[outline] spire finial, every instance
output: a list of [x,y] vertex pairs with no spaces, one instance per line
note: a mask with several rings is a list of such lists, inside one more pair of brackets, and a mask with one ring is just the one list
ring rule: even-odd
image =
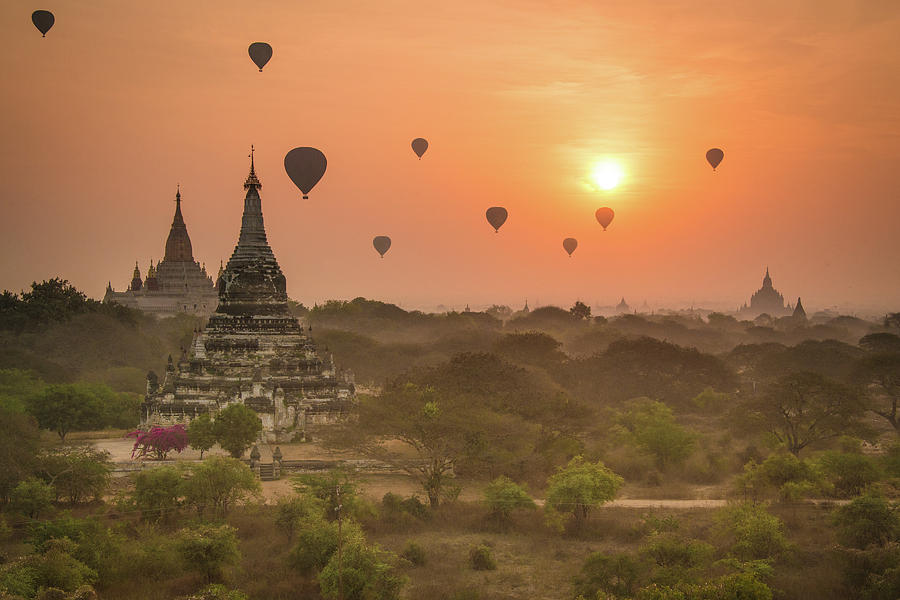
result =
[[255,149],[254,145],[251,145],[251,152],[249,156],[251,159],[251,165],[250,172],[246,181],[245,180],[244,189],[249,189],[254,185],[257,189],[261,188],[261,184],[255,172],[255,166],[254,155]]

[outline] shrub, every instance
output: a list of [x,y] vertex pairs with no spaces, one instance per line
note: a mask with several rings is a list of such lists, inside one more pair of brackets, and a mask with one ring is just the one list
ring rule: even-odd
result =
[[822,454],[818,460],[822,470],[833,486],[835,495],[839,497],[850,497],[858,495],[868,486],[880,480],[883,475],[874,459],[859,453],[843,453],[828,451]]
[[395,600],[399,597],[400,591],[405,582],[405,578],[395,573],[390,563],[392,556],[376,547],[369,547],[357,542],[344,547],[340,562],[335,554],[319,574],[318,578],[323,596],[334,599],[341,597],[346,600]]
[[183,425],[178,424],[167,427],[153,427],[148,431],[136,430],[125,435],[135,439],[131,457],[143,458],[149,454],[153,455],[156,460],[165,460],[169,452],[174,451],[180,454],[188,445],[188,435]]
[[485,502],[490,512],[491,516],[495,518],[499,526],[504,527],[509,523],[513,511],[519,509],[535,510],[536,506],[533,500],[521,487],[506,476],[500,476],[488,485],[483,493]]
[[622,478],[604,466],[602,462],[592,463],[587,462],[580,456],[576,456],[568,464],[548,479],[547,505],[552,511],[571,512],[575,517],[576,528],[580,528],[587,518],[591,508],[613,499],[624,482]]
[[224,566],[238,562],[241,558],[235,529],[228,525],[213,526],[209,525],[198,525],[179,530],[177,547],[180,555],[188,568],[204,574],[208,584],[218,576]]
[[[310,574],[325,567],[331,559],[332,555],[337,551],[339,539],[338,532],[338,522],[328,521],[321,518],[312,518],[304,521],[297,537],[297,542],[291,552],[289,558],[291,565],[303,573]],[[341,524],[341,539],[344,546],[352,544],[362,544],[364,538],[361,530],[355,522],[345,519]]]
[[169,466],[164,466],[141,471],[135,477],[135,483],[132,498],[136,507],[140,510],[144,519],[156,521],[165,520],[176,511],[180,503],[182,483],[182,474],[179,469]]
[[773,559],[787,551],[788,546],[783,530],[783,523],[776,517],[768,513],[762,504],[751,502],[729,505],[718,511],[715,517],[720,535],[724,537],[732,555],[741,560]]
[[13,490],[10,496],[11,507],[15,510],[35,520],[42,513],[50,508],[54,497],[54,492],[53,487],[39,479],[35,478],[30,478],[19,483]]
[[469,557],[469,561],[472,568],[479,571],[488,570],[495,570],[497,567],[491,548],[486,545],[483,544],[470,548]]
[[609,555],[599,552],[595,552],[588,557],[584,563],[579,574],[574,579],[575,596],[581,596],[585,598],[630,597],[634,592],[645,569],[638,560],[631,555],[622,553]]
[[211,584],[200,590],[200,592],[184,598],[183,600],[248,600],[248,596],[239,590],[229,590],[226,586],[219,584]]
[[860,549],[864,549],[870,546],[882,546],[891,541],[900,541],[900,506],[890,502],[882,496],[874,493],[869,493],[855,499],[848,504],[835,510],[832,519],[838,530],[838,539],[843,545]]
[[289,540],[293,538],[294,532],[301,527],[304,521],[324,517],[323,503],[315,497],[294,495],[287,497],[279,497],[276,504],[276,513],[275,522],[279,529],[285,532]]
[[418,544],[410,540],[406,545],[401,555],[404,558],[414,565],[417,566],[423,566],[427,562],[425,550]]
[[53,486],[56,498],[66,498],[70,503],[75,504],[92,499],[99,499],[107,489],[112,465],[109,460],[110,453],[87,447],[61,447],[45,451],[38,458],[38,474]]

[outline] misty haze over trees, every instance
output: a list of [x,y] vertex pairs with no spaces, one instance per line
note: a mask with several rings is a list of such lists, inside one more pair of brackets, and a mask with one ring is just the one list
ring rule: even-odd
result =
[[[286,598],[300,589],[311,597],[338,597],[339,573],[355,598],[475,598],[548,596],[564,598],[800,598],[813,588],[819,598],[886,598],[898,591],[900,456],[897,405],[900,395],[900,318],[894,313],[877,322],[850,317],[740,320],[720,313],[593,317],[585,303],[522,312],[498,305],[484,312],[421,313],[374,300],[329,301],[311,309],[291,303],[325,353],[356,376],[358,400],[353,417],[317,441],[321,446],[408,473],[411,488],[374,497],[366,495],[367,476],[348,470],[296,477],[293,492],[262,505],[260,483],[243,461],[258,426],[249,409],[238,444],[229,446],[212,422],[199,420],[183,434],[206,459],[170,462],[183,447],[168,452],[168,460],[133,477],[110,476],[118,464],[78,436],[104,428],[114,436],[135,427],[148,371],[163,372],[168,357],[188,348],[201,319],[185,316],[162,319],[88,299],[62,279],[52,279],[0,298],[0,385],[2,548],[12,560],[0,566],[0,587],[13,597],[35,598],[51,587],[72,598],[91,585],[103,598],[186,597],[207,585],[203,598],[265,597]],[[727,505],[694,510],[630,508],[612,502],[621,497],[730,501]],[[480,592],[474,574],[495,571],[514,578],[551,564],[558,575],[542,574],[525,593],[500,578]],[[154,593],[144,589],[161,573],[173,582]],[[811,498],[841,504],[805,504]],[[347,568],[366,574],[353,581]]]

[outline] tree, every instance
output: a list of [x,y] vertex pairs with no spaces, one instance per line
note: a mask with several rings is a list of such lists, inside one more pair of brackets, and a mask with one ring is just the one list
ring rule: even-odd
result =
[[865,388],[869,410],[888,421],[896,431],[900,434],[900,414],[898,410],[900,406],[900,352],[876,352],[868,354],[857,361],[852,372],[852,380]]
[[616,421],[626,434],[626,438],[639,448],[653,455],[659,469],[663,471],[672,465],[682,463],[694,450],[696,436],[676,423],[671,409],[663,403],[644,398],[638,398],[626,402],[624,409],[618,412]]
[[92,393],[82,384],[53,384],[28,399],[28,412],[34,416],[41,427],[56,432],[62,441],[70,431],[103,427],[103,408]]
[[821,441],[855,433],[867,433],[861,422],[865,407],[858,395],[852,389],[812,372],[799,372],[783,376],[761,394],[752,398],[744,406],[747,416],[756,424],[771,433],[790,452],[795,455],[808,446]]
[[327,565],[323,568],[318,577],[322,593],[326,598],[353,600],[395,600],[399,598],[400,591],[406,580],[403,576],[396,574],[390,563],[393,559],[393,555],[376,547],[368,547],[358,542],[345,547],[339,560],[337,553],[333,554]]
[[0,369],[0,408],[4,407],[15,412],[26,412],[27,399],[41,391],[47,385],[32,372],[18,369]]
[[564,467],[559,468],[557,473],[549,478],[546,505],[556,512],[570,512],[574,515],[576,529],[580,530],[587,518],[592,507],[602,504],[614,499],[624,480],[605,466],[602,462],[592,463],[585,461],[582,456],[576,456]]
[[179,506],[183,483],[182,470],[171,466],[162,466],[157,468],[142,470],[135,477],[132,498],[145,520],[156,521],[165,521]]
[[888,501],[884,496],[876,493],[868,493],[853,500],[849,503],[836,509],[832,515],[832,519],[837,528],[839,541],[846,546],[859,549],[865,549],[870,546],[883,546],[890,542],[900,541],[900,504]]
[[493,517],[497,520],[498,526],[504,527],[509,523],[512,512],[519,509],[527,509],[534,510],[536,506],[532,498],[527,494],[525,490],[506,476],[500,476],[488,485],[483,492],[484,501]]
[[257,495],[261,489],[259,481],[247,465],[237,459],[213,456],[204,461],[189,467],[189,477],[182,482],[181,493],[186,503],[194,507],[202,518],[207,507],[211,508],[217,516],[224,518],[227,514],[229,507],[241,501],[250,495]]
[[228,565],[237,563],[241,558],[235,529],[228,525],[221,525],[217,526],[200,524],[179,531],[177,548],[180,555],[188,567],[201,573],[205,576],[207,583],[211,583],[215,578],[219,577],[222,568]]
[[32,519],[36,519],[43,512],[50,508],[54,497],[54,492],[53,488],[42,480],[33,477],[23,481],[18,484],[11,494],[10,503],[13,509],[18,511]]
[[746,561],[774,559],[784,553],[788,547],[781,520],[767,512],[764,505],[752,501],[731,505],[719,510],[715,516],[718,532],[733,556],[740,560]]
[[94,583],[98,578],[97,572],[72,556],[76,549],[76,543],[67,538],[50,540],[47,547],[43,553],[32,558],[32,565],[35,575],[35,583],[42,588],[57,588],[70,593],[85,583]]
[[307,495],[279,496],[276,503],[276,513],[275,522],[278,529],[284,532],[289,540],[293,539],[294,532],[305,522],[315,517],[321,517],[324,513],[324,504],[317,498]]
[[580,572],[574,579],[575,595],[586,598],[631,598],[643,574],[647,569],[642,563],[631,555],[626,553],[608,554],[601,552],[594,552],[585,560]]
[[584,303],[580,301],[576,301],[574,305],[568,310],[572,315],[578,319],[583,320],[590,319],[591,315],[591,308]]
[[200,451],[200,458],[203,459],[203,453],[213,447],[216,442],[216,436],[215,427],[213,422],[208,414],[203,414],[191,421],[187,429],[188,440],[191,447]]
[[11,492],[21,480],[25,479],[33,472],[40,434],[35,420],[30,416],[0,405],[0,502],[7,502]]
[[90,447],[60,447],[44,451],[38,457],[37,474],[53,487],[57,500],[62,497],[74,504],[91,499],[99,499],[106,490],[112,469],[109,452],[96,450]]
[[293,478],[293,486],[296,492],[307,498],[311,499],[321,506],[323,513],[328,520],[336,520],[339,516],[339,512],[346,516],[355,514],[360,507],[359,490],[353,472],[347,469],[337,468],[322,474],[299,474]]
[[214,432],[219,445],[230,453],[233,458],[240,458],[243,454],[256,440],[262,428],[262,423],[256,412],[242,404],[236,403],[228,406],[217,415],[214,424]]
[[176,424],[168,427],[155,426],[148,431],[137,430],[131,432],[125,437],[134,437],[135,441],[132,451],[132,460],[137,454],[140,459],[152,452],[157,460],[165,460],[170,451],[182,452],[188,445],[188,434],[183,425]]

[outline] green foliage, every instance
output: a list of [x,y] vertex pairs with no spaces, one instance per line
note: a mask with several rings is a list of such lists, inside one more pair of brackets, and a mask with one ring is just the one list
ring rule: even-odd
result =
[[405,582],[405,578],[397,574],[390,563],[393,559],[392,555],[375,547],[367,547],[360,543],[349,544],[344,550],[340,559],[335,553],[319,574],[318,579],[323,596],[327,598],[336,599],[342,596],[347,600],[395,600],[399,598],[401,589]]
[[25,412],[28,398],[41,392],[46,384],[33,372],[16,369],[0,369],[0,408],[5,408],[14,412]]
[[215,427],[214,423],[208,414],[203,414],[192,420],[187,428],[187,432],[190,446],[195,449],[200,451],[202,460],[204,452],[208,450],[214,446],[217,440]]
[[612,500],[624,482],[622,478],[604,466],[602,462],[592,463],[586,461],[580,456],[576,456],[564,467],[548,479],[548,486],[546,506],[555,511],[563,513],[570,512],[575,516],[576,528],[580,528],[588,516],[591,508]]
[[183,484],[182,479],[182,470],[171,466],[161,466],[141,471],[135,476],[132,497],[134,504],[141,512],[143,519],[153,521],[165,521],[179,508]]
[[32,556],[30,562],[35,575],[35,582],[38,588],[58,588],[70,593],[83,584],[96,582],[98,578],[97,572],[72,556],[76,549],[76,544],[67,538],[49,540],[46,550],[41,554]]
[[497,566],[491,548],[484,544],[471,547],[469,553],[469,562],[472,569],[479,571],[492,570],[496,570]]
[[859,495],[865,488],[881,479],[883,475],[876,460],[860,453],[844,453],[832,451],[826,451],[816,459],[822,471],[832,486],[836,496],[845,498]]
[[74,430],[86,430],[103,428],[103,408],[97,398],[84,385],[69,384],[49,385],[37,394],[29,398],[27,407],[28,411],[37,421],[41,427],[55,432],[59,435],[60,439],[64,439],[68,432]]
[[585,561],[579,574],[573,579],[575,596],[587,598],[630,598],[637,588],[644,572],[646,572],[646,566],[633,556],[625,553],[607,554],[600,552],[594,552]]
[[692,404],[697,408],[704,412],[713,414],[720,413],[726,409],[730,404],[732,400],[731,394],[718,392],[708,387],[692,399]]
[[229,452],[233,458],[240,458],[243,454],[254,442],[262,429],[262,423],[255,411],[240,403],[235,403],[228,406],[217,414],[214,424],[215,436],[220,446]]
[[429,507],[420,500],[415,494],[405,498],[399,495],[388,492],[383,496],[381,505],[384,519],[396,526],[407,526],[430,519],[431,515]]
[[809,445],[853,433],[865,434],[867,430],[861,420],[866,409],[858,394],[852,389],[813,372],[797,372],[785,376],[769,386],[763,394],[752,398],[743,405],[749,419],[772,434],[790,452],[796,455]]
[[416,566],[422,566],[426,564],[427,560],[426,552],[422,546],[412,541],[408,541],[404,548],[403,552],[401,553],[401,557],[407,560],[412,564]]
[[637,398],[628,401],[616,417],[616,422],[626,433],[626,437],[637,447],[653,455],[658,468],[664,471],[670,466],[682,463],[694,450],[696,436],[676,423],[671,409],[663,403],[644,398]]
[[364,541],[364,536],[358,524],[350,520],[343,520],[340,524],[340,528],[338,522],[325,520],[320,517],[311,517],[304,520],[297,536],[297,542],[291,551],[289,559],[292,566],[301,572],[309,574],[322,569],[327,565],[338,548],[339,539],[345,547],[351,545],[362,545]]
[[768,586],[750,574],[740,573],[721,577],[713,581],[693,584],[689,583],[678,584],[673,586],[654,584],[640,590],[635,597],[636,600],[772,600],[773,592]]
[[210,584],[197,593],[182,599],[184,600],[249,600],[248,596],[239,590],[230,590],[225,586],[221,584]]
[[509,523],[513,511],[520,509],[536,509],[535,503],[525,490],[506,476],[500,476],[490,483],[483,492],[484,501],[492,515],[501,527]]
[[776,559],[788,550],[788,543],[785,537],[783,523],[776,517],[768,513],[763,504],[752,502],[746,502],[730,505],[716,512],[717,529],[731,555],[743,561]]
[[900,542],[900,507],[899,503],[889,501],[881,495],[874,493],[869,493],[852,500],[849,504],[839,507],[834,511],[832,519],[837,529],[838,539],[843,545],[854,548],[864,549],[870,546],[882,546],[891,542]]
[[735,481],[738,490],[752,497],[778,497],[782,500],[792,502],[819,492],[823,486],[822,475],[815,465],[787,452],[778,452],[769,456],[760,465],[751,460],[744,467],[744,473]]
[[7,501],[11,492],[19,482],[33,473],[40,434],[34,419],[29,416],[0,405],[0,502]]
[[17,600],[21,598],[33,598],[37,592],[37,574],[30,560],[24,559],[20,559],[0,564],[0,600]]
[[321,502],[325,517],[330,520],[338,519],[339,511],[344,516],[359,516],[364,506],[359,495],[359,490],[355,474],[351,470],[336,468],[322,474],[299,474],[292,478],[295,491],[299,494],[313,498]]
[[260,494],[261,484],[249,467],[238,459],[217,456],[213,456],[200,463],[192,464],[188,469],[189,477],[182,480],[181,491],[185,503],[195,508],[201,519],[209,508],[216,517],[225,518],[230,507],[252,495]]
[[51,506],[55,496],[54,489],[42,480],[32,477],[19,483],[10,495],[10,503],[12,508],[30,518],[35,519],[39,517],[41,513],[46,512]]
[[205,525],[201,524],[179,530],[177,546],[179,554],[189,568],[204,574],[208,583],[219,576],[223,567],[239,562],[241,556],[235,529],[228,525]]
[[275,522],[279,529],[284,532],[289,540],[293,539],[294,532],[301,527],[303,523],[311,519],[324,517],[324,503],[319,499],[310,495],[293,495],[291,496],[280,496],[276,503],[276,513]]
[[700,576],[700,572],[710,564],[715,551],[711,545],[699,540],[689,539],[673,534],[661,534],[652,537],[641,550],[642,554],[653,562],[658,567],[653,579],[658,583],[673,584],[679,582],[696,580]]
[[112,469],[109,452],[97,450],[91,447],[59,447],[46,450],[38,455],[37,474],[52,486],[57,500],[63,498],[73,504],[101,498],[107,489]]

